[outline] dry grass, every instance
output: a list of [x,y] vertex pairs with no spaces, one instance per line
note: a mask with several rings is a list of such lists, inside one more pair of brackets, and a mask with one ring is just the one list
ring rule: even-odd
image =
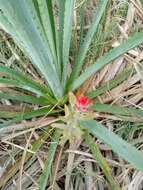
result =
[[[1,190],[38,190],[39,176],[43,168],[49,146],[52,142],[50,135],[53,131],[52,127],[48,133],[46,128],[58,118],[52,117],[36,118],[31,121],[24,121],[20,124],[13,125],[8,128],[0,129],[0,184]],[[101,170],[84,142],[79,141],[69,147],[68,145],[59,148],[53,166],[53,172],[50,179],[48,190],[103,190],[110,189]],[[143,46],[141,46],[130,51],[123,56],[117,59],[92,77],[80,90],[84,91],[96,89],[106,82],[117,77],[123,70],[131,68],[132,72],[128,79],[118,86],[102,95],[97,97],[97,102],[113,104],[124,106],[128,106],[143,109]],[[92,63],[96,56],[100,56],[110,48],[117,46],[123,41],[128,38],[128,35],[136,31],[143,29],[143,1],[139,0],[116,0],[111,3],[105,16],[107,19],[103,28],[99,29],[99,37],[92,45],[92,49],[87,58],[87,65]],[[143,189],[143,173],[138,171],[111,151],[111,149],[97,139],[97,143],[112,169],[112,173],[118,181],[122,190],[139,190]],[[116,131],[116,133],[133,144],[138,146],[142,150],[143,136],[143,119],[137,121],[132,118],[128,118],[127,121],[119,117],[107,114],[100,114],[96,112],[95,116],[101,120],[111,131]],[[7,63],[7,65],[11,65],[27,73],[37,80],[42,83],[42,79],[39,76],[36,71],[31,65],[29,61],[21,52],[9,37],[2,31],[0,31],[0,59]],[[2,99],[0,102],[0,110],[8,109],[16,111],[23,109],[30,109],[30,105],[17,103]],[[88,5],[86,13],[86,23],[85,30],[89,27],[92,17],[93,10],[96,5],[96,1],[92,0]],[[74,28],[79,28],[78,23],[78,11],[82,1],[80,1],[78,7],[75,11],[74,23],[78,25]],[[34,142],[42,144],[38,149],[34,149]],[[74,38],[74,47],[77,47],[77,37],[75,33]],[[7,86],[0,84],[0,90],[7,90]],[[41,138],[40,142],[37,140]]]

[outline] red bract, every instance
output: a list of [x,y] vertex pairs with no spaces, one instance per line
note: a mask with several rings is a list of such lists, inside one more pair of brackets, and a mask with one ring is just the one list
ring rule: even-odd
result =
[[87,112],[90,105],[93,104],[93,100],[87,97],[88,96],[81,95],[83,96],[78,96],[77,98],[76,107],[78,111]]

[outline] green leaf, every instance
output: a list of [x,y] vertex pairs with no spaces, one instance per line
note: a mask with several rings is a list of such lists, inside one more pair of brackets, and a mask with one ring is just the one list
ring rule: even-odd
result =
[[[0,77],[0,83],[5,84],[9,87],[9,86],[12,87],[17,87],[31,92],[37,95],[37,97],[36,98],[40,100],[40,99],[43,100],[43,104],[41,100],[40,103],[41,101],[40,105],[45,105],[46,101],[48,105],[48,103],[49,103],[53,105],[58,102],[55,100],[56,99],[52,97],[51,92],[48,88],[42,89],[42,87],[46,87],[41,84],[41,86],[37,87],[39,86],[33,86],[33,84],[27,83],[25,82],[27,81],[22,82],[15,80],[11,79],[3,78]],[[40,101],[37,101],[38,105],[39,104],[38,102]],[[41,92],[40,90],[41,87]],[[35,97],[34,95],[33,97]]]
[[44,116],[53,115],[53,114],[58,112],[59,114],[59,110],[57,111],[58,110],[53,110],[51,106],[46,107],[40,108],[36,110],[24,112],[23,110],[23,113],[17,113],[16,117],[13,119],[9,121],[3,122],[5,123],[0,124],[0,128],[7,127],[15,123],[21,122],[21,121],[34,118],[37,117]]
[[40,15],[40,17],[44,31],[48,42],[53,56],[55,61],[57,61],[56,55],[55,42],[55,32],[54,21],[52,9],[52,4],[51,0],[37,0],[39,13]]
[[88,144],[89,148],[90,148],[95,159],[96,160],[103,171],[107,179],[110,184],[112,190],[121,190],[119,185],[118,183],[111,174],[111,169],[104,157],[103,157],[99,148],[95,141],[94,141],[90,135],[86,132],[84,135],[85,141],[86,139],[86,144]]
[[92,96],[90,97],[95,98],[100,95],[101,95],[114,88],[120,84],[128,78],[133,72],[132,70],[126,70],[124,71],[112,80],[109,81],[102,85],[94,91],[89,92],[88,91],[87,96]]
[[142,171],[143,171],[143,154],[134,147],[122,139],[111,131],[108,130],[108,129],[98,122],[94,120],[82,120],[84,121],[80,121],[81,128],[84,129],[90,133],[96,136],[109,146],[115,152],[124,159],[130,163],[138,169]]
[[86,10],[87,1],[84,1],[82,5],[79,10],[80,19],[79,17],[80,21],[79,19],[80,26],[79,24],[80,29],[79,32],[79,38],[78,49],[78,51],[81,46],[84,40],[84,26],[85,22]]
[[58,1],[59,9],[59,25],[58,40],[58,44],[59,58],[60,64],[63,65],[62,55],[63,45],[63,35],[64,23],[64,19],[65,5],[65,0],[61,0],[63,1]]
[[17,113],[18,112],[12,111],[1,111],[0,109],[0,118],[4,118],[9,119],[7,118],[12,118],[16,117]]
[[86,68],[86,69],[73,83],[72,88],[71,86],[70,90],[74,90],[78,88],[81,85],[92,75],[100,70],[106,65],[110,63],[112,61],[128,51],[133,48],[137,46],[143,42],[143,32],[139,32],[134,35],[135,36],[130,37],[127,41],[124,42],[119,46],[115,48],[114,48],[107,53],[102,57],[97,60],[94,64]]
[[9,100],[17,100],[17,101],[29,103],[39,105],[48,105],[49,101],[48,103],[48,100],[42,97],[38,97],[27,95],[23,95],[12,93],[4,92],[0,92],[0,98],[6,99]]
[[4,73],[5,74],[9,77],[11,77],[15,79],[16,80],[4,78],[0,78],[0,83],[6,83],[4,84],[14,85],[30,91],[35,93],[40,96],[45,96],[48,92],[49,94],[49,89],[44,85],[38,83],[26,75],[25,75],[22,73],[11,68],[8,68],[7,66],[0,64],[0,72]]
[[18,44],[28,57],[31,58],[33,64],[45,78],[53,92],[56,98],[62,97],[63,93],[63,89],[59,79],[58,73],[57,73],[55,64],[50,48],[48,44],[38,16],[36,11],[35,6],[32,1],[23,0],[23,1],[19,0],[11,1],[7,0],[3,2],[3,0],[0,0],[1,7],[0,16],[0,26],[8,32]]
[[107,113],[111,113],[112,114],[125,116],[136,117],[141,117],[142,119],[143,115],[143,110],[134,108],[120,107],[121,106],[112,105],[104,104],[96,103],[93,107],[92,109],[95,111]]
[[63,47],[62,56],[63,65],[62,76],[62,83],[65,88],[67,78],[68,70],[69,58],[69,54],[70,44],[72,33],[72,22],[73,18],[74,4],[74,0],[68,0],[68,1],[66,0],[65,3],[64,16],[63,35],[63,44],[62,49]]
[[56,130],[52,139],[53,142],[51,144],[48,152],[47,159],[45,162],[44,169],[42,175],[40,177],[40,181],[39,190],[45,190],[46,188],[48,179],[51,173],[51,170],[53,162],[55,155],[56,150],[59,142],[60,136],[60,134],[58,130]]
[[[32,147],[31,150],[36,153],[32,155],[32,153],[28,152],[26,156],[26,162],[27,160],[26,164],[25,169],[31,166],[33,163],[37,158],[37,154],[38,154],[41,147],[48,138],[49,137],[51,136],[51,130],[52,132],[51,128],[47,128],[49,129],[42,129],[43,132],[41,136],[36,140],[32,143]],[[30,156],[31,158],[28,160],[28,159]]]
[[83,42],[79,48],[79,51],[73,67],[73,70],[70,78],[69,83],[72,83],[74,79],[75,80],[78,77],[79,73],[81,70],[84,63],[85,58],[90,46],[94,36],[96,34],[99,24],[104,13],[108,2],[108,0],[101,0],[99,6],[97,8],[94,18],[93,17],[93,22]]

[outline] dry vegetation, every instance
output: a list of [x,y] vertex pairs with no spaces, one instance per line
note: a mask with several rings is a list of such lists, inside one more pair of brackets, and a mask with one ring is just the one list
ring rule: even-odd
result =
[[[38,190],[39,177],[44,166],[44,161],[47,157],[48,148],[52,141],[50,137],[53,131],[52,127],[48,130],[47,126],[54,122],[57,118],[44,116],[46,117],[37,118],[28,121],[24,121],[20,124],[14,124],[7,128],[0,129],[0,184],[1,190],[29,190]],[[113,105],[120,105],[123,107],[131,107],[143,109],[143,45],[140,46],[130,51],[117,59],[92,77],[80,90],[84,92],[88,90],[98,89],[106,83],[113,79],[117,82],[118,76],[123,75],[124,81],[119,83],[115,88],[106,90],[106,93],[97,96],[97,102],[106,103]],[[67,143],[64,148],[59,146],[53,166],[53,172],[50,179],[49,190],[52,190],[54,184],[56,190],[64,190],[67,185],[69,190],[108,190],[110,189],[102,172],[93,156],[84,142],[79,141],[70,147]],[[125,39],[127,39],[129,34],[138,31],[143,30],[143,0],[113,0],[104,16],[103,21],[104,25],[99,28],[99,34],[92,44],[92,49],[87,57],[87,65],[92,64],[98,54],[99,57],[112,47],[116,47]],[[111,130],[132,144],[137,146],[141,151],[143,140],[143,118],[137,118],[133,115],[130,117],[122,117],[105,113],[98,114],[98,109],[95,113],[96,118],[107,126]],[[110,148],[105,145],[101,141],[97,140],[99,146],[112,169],[112,173],[119,183],[122,190],[139,190],[143,189],[143,173],[135,169],[129,164],[112,152]],[[37,80],[42,83],[42,80],[37,73],[28,60],[13,42],[9,35],[0,30],[0,60],[11,66],[28,73],[30,75]],[[30,110],[32,105],[24,103],[20,104],[16,101],[0,99],[0,122],[2,122],[7,115],[6,111],[11,111],[11,115],[20,110]],[[74,50],[77,48],[78,32],[80,17],[80,7],[83,1],[79,1],[75,10],[74,18],[75,32],[73,38],[74,38],[72,46]],[[85,21],[84,32],[89,26],[92,19],[92,12],[96,5],[96,1],[91,0],[88,4]],[[0,84],[0,90],[12,92],[14,89],[8,89],[8,86]],[[67,166],[72,169],[72,173],[67,173]],[[69,178],[65,180],[65,175],[69,175]],[[73,50],[70,55],[74,55]],[[73,57],[71,56],[71,63]]]

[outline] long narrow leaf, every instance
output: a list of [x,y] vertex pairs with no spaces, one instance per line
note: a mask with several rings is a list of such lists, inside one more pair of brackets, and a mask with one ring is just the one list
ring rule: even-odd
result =
[[58,72],[57,74],[56,68],[53,57],[43,31],[33,3],[33,1],[21,0],[10,1],[8,0],[0,0],[1,7],[0,18],[0,26],[6,30],[7,32],[11,34],[14,39],[18,44],[23,51],[31,58],[32,62],[38,69],[40,73],[44,76],[48,83],[54,93],[55,97],[62,97],[63,93],[63,89],[59,79]]
[[40,16],[42,23],[43,28],[51,50],[54,57],[54,60],[57,61],[56,55],[55,42],[55,32],[53,26],[55,24],[51,22],[54,22],[54,19],[52,19],[53,17],[53,13],[51,12],[52,10],[52,4],[51,0],[37,0],[38,4],[38,5]]
[[85,22],[84,24],[85,20],[86,12],[86,8],[87,2],[85,1],[82,6],[81,6],[79,11],[80,17],[80,22],[79,20],[80,26],[79,37],[78,50],[80,49],[84,40],[84,26]]
[[50,107],[42,107],[44,108],[40,108],[36,110],[24,112],[23,110],[23,113],[17,113],[17,114],[14,119],[13,119],[9,121],[3,122],[5,123],[0,124],[0,128],[7,127],[15,123],[17,123],[27,119],[31,119],[36,117],[45,116],[53,114],[57,112],[59,113],[59,111],[52,110],[52,108]]
[[49,93],[49,90],[45,85],[39,84],[35,81],[26,75],[25,75],[21,72],[15,70],[11,68],[8,68],[7,66],[0,64],[0,72],[1,72],[12,78],[14,78],[17,80],[11,80],[11,81],[8,79],[4,78],[0,78],[0,82],[2,83],[9,84],[17,86],[22,87],[30,91],[35,93],[40,96],[44,96]]
[[65,0],[61,0],[63,1],[58,1],[59,9],[59,25],[58,40],[58,44],[59,58],[60,64],[63,65],[62,55],[63,43],[63,35],[64,23],[64,19],[65,5]]
[[[28,91],[33,93],[37,95],[37,97],[33,96],[38,99],[37,101],[38,105],[40,102],[40,105],[45,105],[46,102],[51,104],[55,104],[56,102],[56,100],[51,96],[51,92],[49,91],[46,93],[47,92],[44,90],[50,90],[48,89],[47,89],[43,90],[45,91],[45,92],[44,92],[40,91],[40,88],[38,91],[39,86],[38,88],[32,85],[32,86],[27,83],[25,83],[26,81],[23,83],[22,81],[20,84],[20,81],[4,78],[1,78],[0,76],[0,83],[2,84],[6,84],[9,88],[9,86],[12,87],[17,87]],[[27,98],[27,102],[32,103],[30,100],[29,99],[29,102]],[[41,85],[41,90],[43,86],[44,88],[44,86]],[[39,103],[40,98],[41,100]],[[19,99],[20,101],[19,97],[17,100]],[[43,100],[43,104],[42,102]],[[36,104],[36,101],[35,102]]]
[[116,115],[127,116],[134,117],[138,117],[142,118],[143,116],[143,110],[134,108],[120,107],[122,106],[113,105],[103,104],[97,103],[93,106],[93,110],[100,112],[107,113],[115,114]]
[[93,97],[91,98],[96,98],[96,97],[105,93],[114,88],[120,84],[124,81],[131,75],[132,71],[133,70],[126,70],[122,72],[119,76],[115,77],[116,78],[109,81],[102,85],[94,91],[88,92],[87,95]]
[[50,20],[51,24],[52,34],[53,32],[53,38],[55,49],[56,59],[56,63],[58,75],[60,79],[61,82],[61,71],[62,73],[60,61],[59,51],[59,47],[58,42],[59,44],[58,36],[58,32],[59,32],[57,28],[57,25],[56,20],[54,16],[55,12],[54,14],[54,2],[52,0],[48,1],[50,0],[46,0],[49,13]]
[[43,132],[41,136],[35,141],[32,143],[32,151],[36,153],[32,155],[31,153],[27,153],[26,158],[27,160],[27,157],[31,157],[26,163],[25,169],[31,166],[33,163],[37,158],[37,154],[38,154],[41,147],[47,139],[47,138],[51,136],[53,131],[52,132],[51,128],[46,129],[48,128],[42,130]]
[[62,58],[63,64],[62,79],[62,83],[65,88],[67,77],[68,71],[69,57],[70,41],[71,41],[72,29],[73,12],[74,8],[74,0],[66,0],[65,3],[64,18],[63,35],[63,47]]
[[70,90],[74,90],[78,88],[81,85],[92,75],[97,72],[112,61],[128,51],[133,48],[137,46],[142,43],[143,43],[143,32],[138,32],[140,33],[137,33],[132,37],[128,39],[128,40],[124,42],[119,46],[113,49],[108,53],[107,53],[102,57],[98,59],[95,63],[87,68],[81,75],[81,76],[76,79],[73,83],[72,88],[71,86]]
[[94,120],[83,120],[85,121],[80,121],[81,128],[85,129],[86,130],[90,133],[91,133],[96,136],[109,146],[110,146],[112,150],[118,154],[127,161],[129,162],[138,169],[142,171],[143,171],[143,154],[134,147],[128,143],[112,132],[108,130],[108,129],[98,122]]
[[84,41],[80,47],[79,50],[77,57],[75,61],[75,63],[73,67],[73,69],[70,80],[70,83],[75,79],[78,77],[79,73],[80,72],[82,67],[84,63],[84,61],[86,57],[86,55],[89,49],[89,45],[90,46],[94,36],[96,34],[98,27],[99,24],[104,12],[105,12],[106,7],[108,2],[108,0],[101,0],[100,3],[100,4],[97,9],[95,15],[93,19],[93,22],[90,29],[89,30],[84,40]]
[[48,105],[48,100],[42,97],[36,97],[28,95],[21,95],[13,93],[4,92],[0,92],[0,99],[3,98],[3,99],[12,100],[17,100],[17,101],[29,103],[39,105]]
[[88,133],[85,133],[84,137],[86,141],[86,142],[91,150],[94,157],[97,161],[99,165],[103,171],[107,179],[110,184],[112,190],[121,190],[119,185],[118,183],[111,174],[111,169],[104,157],[102,155],[100,150],[99,149],[97,144],[96,143]]
[[51,173],[52,164],[54,159],[55,154],[58,144],[60,136],[60,135],[59,131],[56,130],[55,132],[52,140],[53,140],[52,144],[51,144],[48,152],[47,159],[45,163],[44,169],[42,175],[40,177],[40,181],[39,190],[45,190],[46,188],[48,179]]
[[6,119],[11,118],[15,118],[17,116],[17,112],[13,111],[1,111],[0,109],[0,118],[5,118]]

